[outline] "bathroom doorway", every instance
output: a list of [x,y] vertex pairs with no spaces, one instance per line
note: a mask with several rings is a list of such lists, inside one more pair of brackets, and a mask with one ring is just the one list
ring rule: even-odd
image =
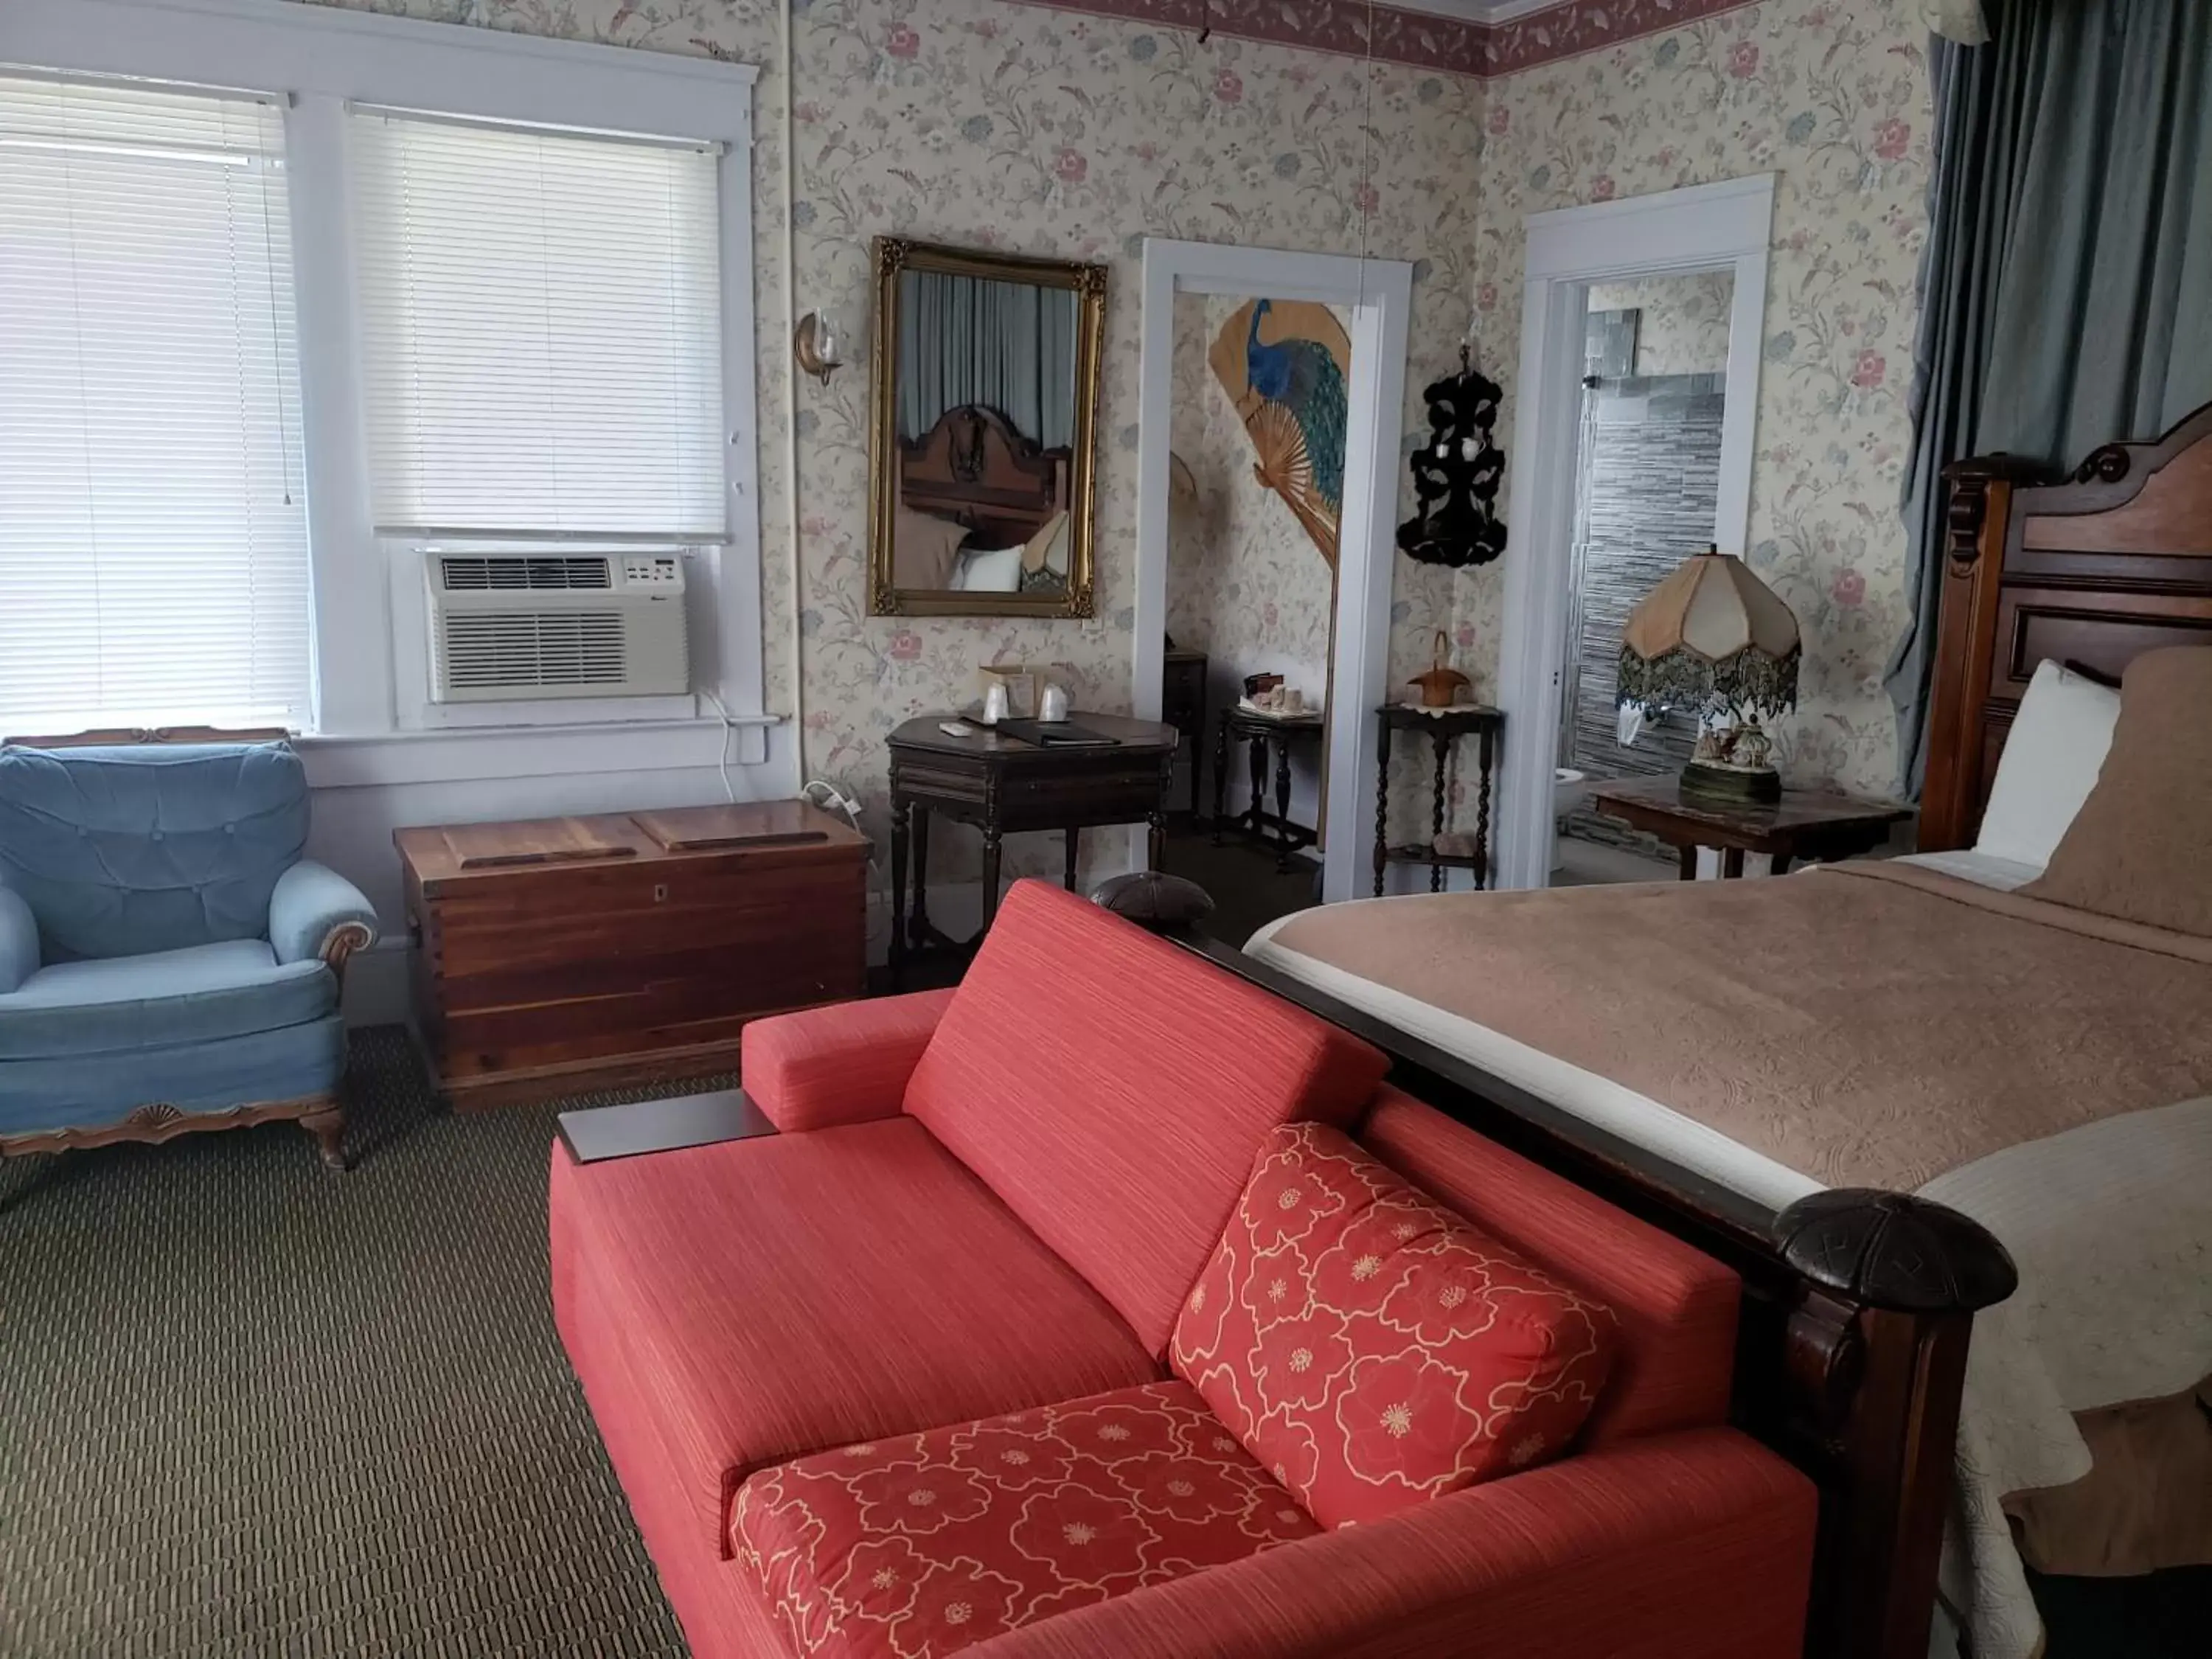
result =
[[1636,604],[1685,558],[1710,546],[1745,553],[1774,179],[1765,175],[1535,215],[1528,219],[1522,344],[1511,452],[1514,550],[1507,554],[1498,704],[1506,715],[1498,792],[1498,886],[1531,889],[1561,880],[1651,879],[1673,873],[1589,804],[1589,790],[1605,777],[1678,771],[1695,733],[1692,711],[1674,712],[1632,732],[1612,707],[1621,627]]
[[1714,542],[1726,400],[1735,271],[1724,267],[1589,285],[1587,290],[1583,396],[1578,427],[1559,750],[1559,785],[1552,872],[1553,885],[1675,878],[1677,854],[1590,805],[1589,790],[1606,779],[1676,774],[1689,759],[1696,734],[1696,710],[1671,711],[1650,720],[1625,715],[1615,708],[1620,638],[1633,609],[1683,561]]

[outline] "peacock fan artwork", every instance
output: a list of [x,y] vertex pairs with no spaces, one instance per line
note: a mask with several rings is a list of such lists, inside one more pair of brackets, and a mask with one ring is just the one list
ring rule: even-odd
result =
[[1237,410],[1255,451],[1255,474],[1260,483],[1281,496],[1334,569],[1337,557],[1345,451],[1349,338],[1334,314],[1323,305],[1260,298],[1242,306],[1229,317],[1207,353],[1210,367]]

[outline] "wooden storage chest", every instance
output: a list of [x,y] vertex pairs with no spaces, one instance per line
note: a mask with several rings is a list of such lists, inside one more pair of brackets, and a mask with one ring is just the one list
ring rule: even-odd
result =
[[736,1069],[741,1027],[765,1014],[862,995],[866,968],[866,841],[841,820],[799,801],[489,824],[407,828],[394,833],[404,868],[416,1027],[441,1085],[458,1108],[492,1106]]

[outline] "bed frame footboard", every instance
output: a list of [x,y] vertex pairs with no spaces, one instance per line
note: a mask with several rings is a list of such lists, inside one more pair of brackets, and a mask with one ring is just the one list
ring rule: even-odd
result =
[[1218,942],[1161,926],[1183,946],[1360,1036],[1391,1055],[1391,1081],[1482,1133],[1726,1262],[1743,1279],[1744,1297],[1732,1407],[1735,1422],[1803,1470],[1820,1489],[1820,1516],[1806,1649],[1808,1659],[1926,1659],[1966,1354],[1975,1311],[2003,1300],[2017,1284],[2015,1267],[1996,1237],[1961,1213],[1921,1199],[1883,1191],[1833,1188],[1778,1212],[1609,1133]]

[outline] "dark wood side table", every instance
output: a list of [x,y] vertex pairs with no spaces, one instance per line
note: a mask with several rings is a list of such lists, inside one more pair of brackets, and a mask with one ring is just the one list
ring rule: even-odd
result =
[[[1291,781],[1290,757],[1292,741],[1321,738],[1325,722],[1318,712],[1292,715],[1267,715],[1235,707],[1223,710],[1218,720],[1214,759],[1213,842],[1220,846],[1225,829],[1249,835],[1276,853],[1278,871],[1288,870],[1291,854],[1316,843],[1317,830],[1294,823],[1288,817]],[[1235,741],[1248,743],[1250,789],[1249,806],[1232,817],[1225,814],[1230,755]],[[1275,810],[1272,814],[1264,807],[1269,746],[1273,746],[1275,760],[1273,776]]]
[[1721,849],[1723,878],[1741,878],[1746,852],[1769,855],[1776,875],[1784,873],[1798,860],[1836,860],[1867,853],[1886,842],[1890,826],[1913,815],[1909,807],[1825,792],[1785,789],[1779,802],[1765,804],[1710,803],[1683,796],[1674,776],[1626,779],[1599,784],[1591,793],[1592,805],[1679,849],[1680,879],[1695,880],[1699,847]]
[[[1431,710],[1417,705],[1391,704],[1378,709],[1378,791],[1376,809],[1376,835],[1372,857],[1374,896],[1383,896],[1388,867],[1392,862],[1428,866],[1431,892],[1441,892],[1447,868],[1463,868],[1473,872],[1478,890],[1487,888],[1490,864],[1491,799],[1497,738],[1504,720],[1500,710],[1476,704]],[[1401,730],[1428,737],[1435,757],[1431,837],[1426,844],[1392,844],[1389,831],[1389,778],[1394,733]],[[1453,744],[1468,736],[1478,737],[1478,797],[1474,851],[1470,854],[1448,854],[1435,851],[1435,838],[1443,832],[1447,812],[1447,767]]]
[[[1179,736],[1173,726],[1084,711],[1071,715],[1068,724],[1115,741],[1096,747],[1042,747],[975,724],[970,736],[953,737],[940,729],[954,714],[925,715],[901,724],[889,737],[893,926],[889,963],[891,985],[897,988],[908,954],[933,946],[964,951],[987,933],[999,902],[1002,837],[1008,833],[1057,830],[1066,833],[1064,885],[1074,891],[1081,829],[1144,821],[1149,827],[1148,866],[1157,868],[1161,860],[1166,801]],[[982,922],[975,940],[953,940],[930,924],[927,908],[928,834],[932,814],[977,826],[984,836]],[[911,912],[905,897],[910,851],[915,876]]]
[[1169,647],[1164,660],[1162,720],[1176,729],[1179,741],[1188,740],[1191,756],[1190,813],[1196,815],[1200,797],[1200,778],[1205,743],[1208,659],[1204,652]]

